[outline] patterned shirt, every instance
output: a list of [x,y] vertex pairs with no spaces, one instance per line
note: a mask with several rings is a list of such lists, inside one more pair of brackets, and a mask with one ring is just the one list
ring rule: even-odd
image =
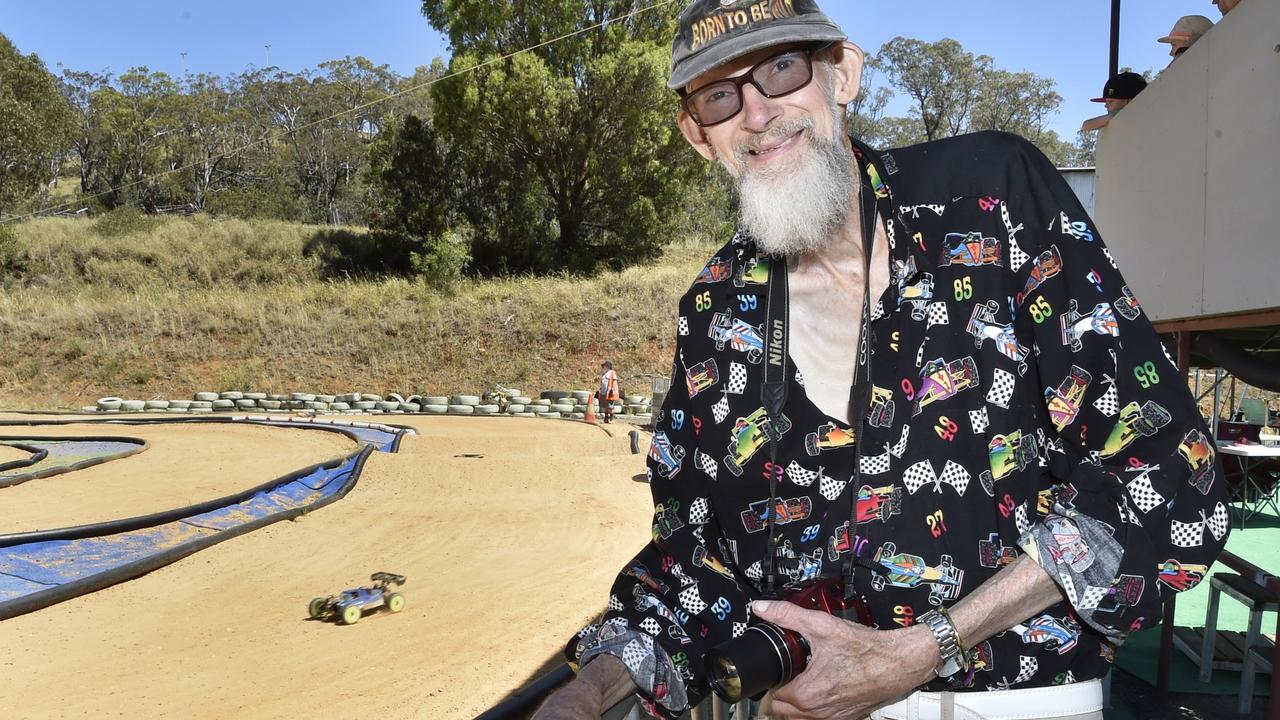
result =
[[[651,542],[622,570],[611,592],[607,613],[570,642],[566,654],[575,663],[609,652],[625,662],[650,713],[671,719],[709,693],[701,657],[706,650],[744,632],[760,590],[770,512],[783,573],[796,582],[833,574],[852,552],[860,561],[852,580],[880,629],[904,628],[933,607],[955,603],[1022,553],[1029,554],[1055,579],[1068,599],[972,647],[969,674],[930,683],[927,689],[964,691],[1045,686],[1102,677],[1126,634],[1159,623],[1164,600],[1197,584],[1224,545],[1229,529],[1226,489],[1214,447],[1186,385],[1072,190],[1035,146],[1010,134],[980,133],[878,154],[855,142],[855,154],[890,240],[890,288],[873,303],[862,352],[869,355],[869,385],[853,426],[825,415],[806,397],[800,372],[791,372],[783,416],[772,422],[761,403],[768,277],[776,263],[741,233],[713,257],[680,302],[674,378],[649,449],[648,470],[655,506]],[[769,439],[777,438],[777,465],[769,463]]]

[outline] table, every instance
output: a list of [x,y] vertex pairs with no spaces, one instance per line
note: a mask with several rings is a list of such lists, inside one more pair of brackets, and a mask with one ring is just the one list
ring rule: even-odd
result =
[[1231,501],[1240,503],[1240,527],[1244,529],[1244,521],[1269,508],[1280,517],[1280,507],[1277,503],[1277,492],[1280,488],[1280,482],[1272,480],[1257,480],[1249,473],[1253,467],[1269,459],[1280,459],[1280,447],[1252,444],[1233,444],[1221,444],[1218,451],[1222,454],[1235,456],[1240,465],[1242,476],[1241,484],[1232,489]]

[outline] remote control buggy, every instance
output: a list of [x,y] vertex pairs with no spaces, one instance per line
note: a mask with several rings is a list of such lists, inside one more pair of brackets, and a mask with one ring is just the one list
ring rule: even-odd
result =
[[403,585],[406,580],[405,576],[386,572],[376,572],[371,575],[372,585],[348,589],[337,595],[314,598],[308,605],[309,614],[312,619],[321,620],[336,618],[340,624],[352,625],[358,622],[366,610],[374,610],[384,606],[392,613],[400,612],[404,608],[405,600],[401,593],[391,591],[391,587]]

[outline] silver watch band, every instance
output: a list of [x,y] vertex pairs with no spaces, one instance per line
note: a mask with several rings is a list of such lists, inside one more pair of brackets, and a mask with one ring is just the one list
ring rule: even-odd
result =
[[935,668],[936,675],[942,679],[968,670],[968,656],[954,623],[944,608],[929,611],[920,617],[920,621],[930,629],[939,647],[940,659]]

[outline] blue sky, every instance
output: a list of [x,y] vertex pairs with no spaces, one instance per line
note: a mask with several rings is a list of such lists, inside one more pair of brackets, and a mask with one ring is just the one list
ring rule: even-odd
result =
[[[25,53],[35,52],[55,71],[57,62],[72,69],[119,72],[139,65],[180,75],[185,51],[188,71],[226,74],[265,64],[266,44],[270,44],[270,63],[296,71],[347,55],[363,55],[404,75],[448,52],[447,44],[420,14],[419,0],[308,0],[221,0],[217,2],[118,0],[64,0],[52,4],[25,0],[0,0],[0,30]],[[998,0],[962,3],[943,0],[823,0],[822,5],[863,48],[872,53],[897,34],[932,41],[952,36],[970,51],[992,56],[997,66],[1013,71],[1026,70],[1054,78],[1065,101],[1050,126],[1071,141],[1083,119],[1099,113],[1102,106],[1087,101],[1100,94],[1108,69],[1110,0],[1072,0],[1068,2]],[[1156,43],[1182,14],[1202,14],[1218,22],[1219,14],[1210,0],[1123,0],[1120,63],[1140,70],[1165,67],[1168,46]],[[907,103],[901,97],[890,108],[894,114],[906,114]]]

